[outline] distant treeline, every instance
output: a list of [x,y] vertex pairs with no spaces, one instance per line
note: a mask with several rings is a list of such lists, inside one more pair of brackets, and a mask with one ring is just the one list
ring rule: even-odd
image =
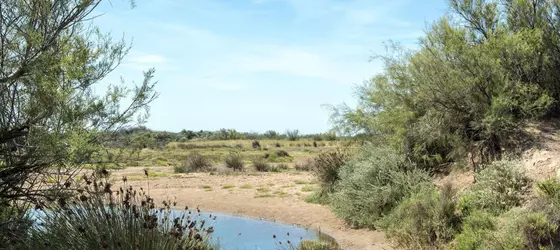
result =
[[113,147],[144,148],[161,148],[171,142],[185,142],[203,140],[263,140],[267,139],[272,140],[287,140],[294,141],[302,139],[317,141],[333,141],[337,140],[348,139],[348,137],[339,137],[333,132],[310,134],[302,134],[297,130],[287,130],[283,133],[271,130],[262,133],[252,132],[239,132],[234,129],[221,129],[217,131],[207,131],[203,130],[197,131],[187,130],[183,130],[179,132],[159,131],[155,131],[142,126],[118,130],[108,135],[109,139],[107,145]]

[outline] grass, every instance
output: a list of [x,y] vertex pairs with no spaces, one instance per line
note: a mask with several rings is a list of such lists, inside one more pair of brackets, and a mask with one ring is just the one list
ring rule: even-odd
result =
[[310,184],[310,182],[302,180],[296,180],[293,182],[297,185]]
[[271,190],[267,188],[261,187],[256,189],[258,192],[265,193],[270,192]]
[[[257,157],[261,157],[265,153],[261,150],[252,148],[252,140],[230,140],[228,141],[197,141],[182,143],[172,142],[162,149],[146,149],[139,151],[134,151],[126,149],[122,150],[122,155],[126,156],[119,162],[119,166],[112,167],[112,169],[120,169],[126,166],[144,167],[161,166],[181,166],[189,156],[194,153],[198,154],[207,159],[210,164],[215,166],[223,163],[223,159],[233,150],[238,150],[243,159],[253,159]],[[306,159],[313,158],[322,152],[328,151],[337,146],[342,145],[343,141],[336,141],[326,147],[315,147],[302,148],[290,146],[288,141],[284,140],[260,140],[259,142],[263,148],[269,148],[268,152],[271,156],[268,162],[284,163],[295,162],[301,162]],[[278,157],[276,152],[280,150],[286,151],[290,157]],[[119,155],[120,149],[110,149],[109,152]],[[312,144],[312,141],[301,140],[297,143],[308,143]],[[178,145],[189,145],[187,148]],[[235,145],[242,145],[241,149]],[[276,147],[277,142],[281,147]],[[284,170],[281,164],[280,169]]]
[[259,194],[255,195],[255,198],[270,198],[275,197],[275,195],[267,193],[263,194]]
[[246,184],[241,186],[238,188],[245,189],[252,189],[253,187],[254,186],[250,184]]
[[307,185],[301,188],[301,192],[311,192],[315,190],[315,187],[314,187],[310,185]]
[[282,190],[278,190],[276,191],[272,194],[278,195],[280,197],[284,197],[288,195],[289,194]]
[[225,185],[221,188],[224,189],[231,189],[235,187],[235,185],[229,184]]

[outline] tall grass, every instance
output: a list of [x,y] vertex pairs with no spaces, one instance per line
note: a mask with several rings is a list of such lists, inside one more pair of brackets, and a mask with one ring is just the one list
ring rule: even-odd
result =
[[327,152],[322,153],[314,159],[314,165],[313,172],[320,184],[321,188],[321,192],[325,194],[334,192],[335,185],[337,184],[340,179],[339,172],[341,168],[345,165],[350,158],[350,154],[347,152],[339,149],[335,151]]
[[127,250],[146,249],[162,249],[167,250],[186,249],[211,249],[210,236],[213,231],[213,225],[199,219],[197,215],[187,217],[186,210],[178,214],[171,211],[171,206],[176,204],[165,200],[162,208],[157,208],[152,198],[145,194],[142,190],[138,191],[132,188],[113,190],[111,184],[95,181],[86,187],[91,192],[84,192],[76,198],[69,198],[55,207],[48,211],[38,211],[40,224],[32,228],[29,234],[31,238],[24,243],[24,249],[123,249]]

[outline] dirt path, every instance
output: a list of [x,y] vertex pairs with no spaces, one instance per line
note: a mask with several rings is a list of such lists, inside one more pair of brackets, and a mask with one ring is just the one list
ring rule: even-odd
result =
[[[159,167],[150,169],[153,171],[167,173],[167,176],[153,178],[150,182],[150,193],[155,199],[174,198],[180,206],[199,207],[204,211],[208,211],[259,218],[318,229],[334,237],[344,249],[368,250],[393,249],[382,232],[362,229],[350,229],[325,206],[307,203],[302,199],[309,194],[308,188],[316,186],[310,174],[302,172],[264,173],[232,175],[212,175],[204,173],[188,174],[172,174],[171,168]],[[116,178],[125,175],[132,179],[140,179],[143,173],[142,168],[129,168],[115,173]],[[129,181],[132,186],[147,188],[147,181]]]

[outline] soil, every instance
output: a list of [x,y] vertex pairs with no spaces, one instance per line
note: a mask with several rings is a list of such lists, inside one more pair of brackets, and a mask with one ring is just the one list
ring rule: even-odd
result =
[[[202,211],[206,211],[244,216],[297,225],[318,230],[334,237],[343,249],[369,250],[388,249],[394,249],[388,240],[382,232],[364,229],[352,229],[341,220],[335,216],[328,206],[307,203],[303,200],[310,192],[303,188],[315,187],[311,174],[306,172],[220,174],[213,175],[208,173],[172,174],[172,167],[157,167],[150,170],[160,173],[165,172],[169,176],[152,178],[149,182],[149,193],[156,201],[166,199],[176,200],[179,206],[199,207]],[[144,172],[142,168],[129,168],[115,172],[113,175],[117,180],[126,175],[130,179],[140,179]],[[131,186],[148,190],[148,180],[128,181]]]

